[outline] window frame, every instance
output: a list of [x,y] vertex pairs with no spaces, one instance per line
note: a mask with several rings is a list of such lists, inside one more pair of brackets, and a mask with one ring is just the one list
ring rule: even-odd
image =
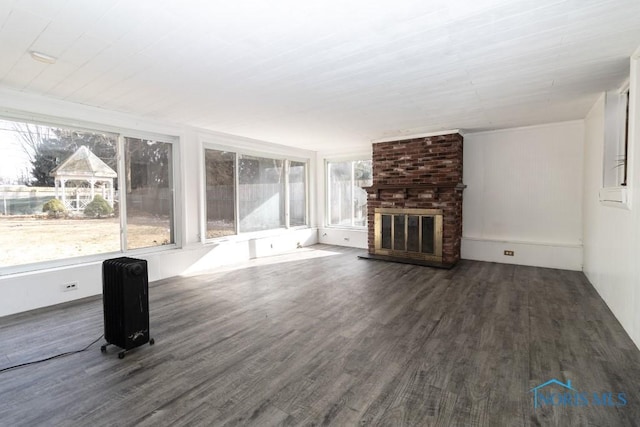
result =
[[126,216],[126,200],[119,200],[119,237],[120,247],[119,251],[106,252],[14,265],[0,267],[0,277],[23,273],[27,273],[56,268],[62,268],[99,262],[115,256],[133,256],[150,254],[167,251],[182,247],[182,212],[179,208],[178,201],[182,194],[180,173],[181,167],[180,153],[181,143],[180,137],[175,135],[163,134],[151,131],[137,130],[129,128],[82,120],[75,120],[67,118],[10,110],[3,110],[0,114],[0,120],[12,121],[35,125],[79,131],[92,132],[101,132],[113,134],[116,138],[117,174],[118,189],[125,188],[124,159],[124,137],[149,139],[172,144],[172,161],[171,174],[173,198],[172,202],[173,216],[174,243],[142,248],[126,249],[126,235],[127,231]]
[[[238,234],[244,234],[266,232],[272,230],[287,229],[289,228],[288,197],[289,184],[288,179],[288,159],[274,156],[269,156],[237,152],[236,161],[236,170],[238,185],[235,190],[238,191],[240,187],[240,162],[242,157],[249,158],[254,158],[250,160],[272,160],[281,161],[284,175],[284,181],[282,186],[283,198],[282,204],[284,224],[283,226],[258,230],[242,231],[241,223],[240,210],[237,211],[238,219]],[[238,208],[240,203],[240,197],[236,196],[238,203]]]
[[[203,143],[201,152],[202,160],[200,163],[201,169],[200,174],[202,181],[202,189],[200,192],[200,202],[202,207],[201,220],[201,225],[198,237],[201,242],[219,241],[237,236],[239,228],[239,219],[238,215],[239,209],[239,203],[237,195],[237,190],[239,183],[237,171],[238,163],[238,153],[231,149],[225,148],[215,145]],[[207,238],[207,226],[208,222],[207,203],[207,166],[206,151],[210,150],[233,153],[234,157],[234,170],[233,181],[234,201],[233,205],[234,211],[233,215],[234,221],[233,234],[211,238]]]
[[[127,249],[127,231],[128,227],[127,222],[127,209],[126,200],[120,209],[121,235],[121,251],[123,254],[134,253],[145,253],[159,251],[163,251],[164,248],[173,249],[182,247],[182,212],[179,208],[178,201],[182,195],[180,183],[180,173],[178,173],[178,165],[180,165],[180,149],[179,138],[170,136],[153,133],[147,133],[135,131],[124,131],[118,135],[118,170],[126,170],[126,162],[124,150],[126,138],[146,140],[151,140],[162,143],[171,144],[171,169],[170,173],[172,200],[172,227],[174,242],[169,244],[130,249]],[[118,188],[126,188],[126,174],[122,174],[118,173]]]
[[[604,118],[604,135],[602,165],[602,180],[599,192],[599,201],[604,206],[615,207],[630,210],[631,206],[630,196],[631,192],[631,167],[630,156],[632,149],[632,143],[630,131],[630,115],[631,101],[630,82],[628,78],[619,89],[611,91],[605,93]],[[615,177],[615,185],[611,185],[608,181]]]
[[[224,241],[240,241],[289,230],[310,229],[310,197],[310,185],[309,180],[311,159],[302,157],[235,147],[228,145],[213,142],[209,142],[212,138],[202,138],[200,154],[201,158],[200,165],[200,180],[201,184],[200,199],[200,223],[199,240],[204,244],[218,243]],[[285,213],[285,226],[271,229],[251,231],[242,231],[240,225],[239,199],[238,195],[239,181],[239,164],[241,156],[248,156],[283,161],[283,166],[285,170],[284,197]],[[234,208],[235,234],[207,239],[206,160],[206,150],[214,150],[235,153],[234,178]],[[290,165],[292,161],[305,164],[305,225],[290,226],[290,214],[289,175]]]
[[[368,227],[368,215],[365,216],[365,224],[361,226],[354,224],[354,212],[352,206],[351,225],[341,225],[331,224],[331,188],[329,167],[330,163],[340,163],[351,162],[351,183],[355,182],[354,169],[355,162],[361,162],[368,161],[372,162],[371,156],[350,156],[346,157],[340,157],[324,158],[324,182],[325,190],[324,194],[325,198],[324,226],[328,228],[348,230],[359,231],[367,231]],[[352,188],[356,187],[352,183]],[[354,194],[352,189],[352,199]],[[372,165],[372,173],[373,171],[373,163]],[[367,199],[367,207],[368,205],[368,197]]]
[[[293,157],[288,157],[286,162],[287,174],[287,190],[286,201],[287,209],[285,213],[288,229],[301,229],[310,228],[310,184],[309,180],[310,174],[310,159],[303,160],[299,160]],[[297,162],[305,164],[304,176],[305,206],[304,212],[305,218],[305,225],[290,226],[290,201],[289,174],[291,162]]]

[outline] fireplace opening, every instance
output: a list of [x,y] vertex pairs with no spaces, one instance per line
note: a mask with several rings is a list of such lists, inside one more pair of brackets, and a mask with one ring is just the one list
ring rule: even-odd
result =
[[441,209],[412,209],[390,208],[376,208],[374,215],[374,254],[442,262],[442,223],[443,215]]

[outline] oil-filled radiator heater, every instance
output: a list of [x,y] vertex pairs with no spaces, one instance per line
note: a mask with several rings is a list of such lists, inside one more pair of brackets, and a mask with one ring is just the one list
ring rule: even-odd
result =
[[154,345],[154,339],[150,338],[149,331],[148,273],[146,260],[137,259],[126,257],[104,260],[102,269],[103,281],[104,330],[106,344],[102,345],[101,350],[104,354],[108,345],[114,345],[123,349],[117,354],[120,359],[124,358],[127,351],[147,343]]

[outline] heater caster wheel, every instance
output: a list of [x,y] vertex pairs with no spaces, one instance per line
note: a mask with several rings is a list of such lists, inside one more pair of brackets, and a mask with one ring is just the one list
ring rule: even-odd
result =
[[152,337],[149,341],[149,344],[150,346],[155,344],[155,341]]
[[106,353],[106,345],[102,345],[100,349],[102,353]]
[[123,351],[119,353],[118,356],[119,359],[123,359],[125,356],[125,352]]

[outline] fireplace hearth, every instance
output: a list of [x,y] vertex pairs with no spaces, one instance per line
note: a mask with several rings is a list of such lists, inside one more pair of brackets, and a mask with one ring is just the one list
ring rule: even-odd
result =
[[462,151],[463,137],[457,132],[448,134],[377,143],[373,143],[373,185],[367,188],[368,196],[368,255],[364,257],[450,268],[459,260],[462,232],[462,194],[465,186],[462,182]]

